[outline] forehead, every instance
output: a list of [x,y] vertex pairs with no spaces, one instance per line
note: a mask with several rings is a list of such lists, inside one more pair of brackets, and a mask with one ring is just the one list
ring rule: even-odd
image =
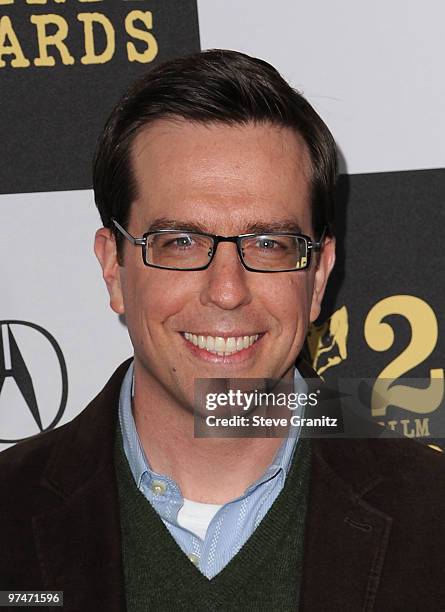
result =
[[131,154],[132,169],[137,188],[137,199],[132,204],[131,218],[138,224],[149,224],[159,217],[187,219],[200,223],[213,232],[233,231],[239,233],[245,230],[245,226],[256,222],[265,223],[293,219],[307,230],[310,224],[310,188],[311,166],[306,146],[300,136],[290,129],[268,124],[254,124],[228,125],[219,123],[203,124],[179,120],[160,120],[140,131],[133,144]]

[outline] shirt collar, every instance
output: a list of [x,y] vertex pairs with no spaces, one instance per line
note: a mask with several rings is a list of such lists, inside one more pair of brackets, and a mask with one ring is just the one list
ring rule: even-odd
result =
[[[132,361],[124,378],[121,388],[119,402],[119,421],[122,434],[124,450],[135,482],[140,490],[143,478],[147,476],[149,480],[158,479],[165,480],[177,491],[177,484],[166,476],[153,471],[142,447],[137,431],[132,411],[132,398],[134,394],[134,362]],[[272,462],[263,475],[246,489],[245,496],[251,492],[260,485],[280,473],[285,477],[289,471],[301,427],[292,426],[288,436],[283,441],[276,453]],[[294,390],[302,393],[307,391],[307,383],[295,367],[294,374]]]
[[[263,483],[281,473],[283,477],[286,477],[291,465],[296,446],[300,434],[301,426],[291,425],[288,436],[282,440],[283,442],[278,449],[270,465],[259,479],[250,485],[246,491],[246,495]],[[307,384],[296,367],[294,370],[294,392],[303,393],[307,393],[308,389]]]
[[119,400],[119,421],[122,434],[124,450],[129,463],[132,474],[138,488],[140,489],[143,476],[145,472],[152,472],[144,452],[137,432],[132,410],[132,399],[134,392],[133,380],[134,374],[134,362],[132,361],[124,378],[122,383]]

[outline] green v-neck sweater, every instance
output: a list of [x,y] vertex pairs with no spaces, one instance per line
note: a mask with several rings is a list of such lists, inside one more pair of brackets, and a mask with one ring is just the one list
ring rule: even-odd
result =
[[191,562],[175,541],[157,513],[136,486],[123,449],[121,435],[118,431],[114,457],[119,497],[122,537],[122,546],[127,612],[228,612],[273,611],[282,612],[298,610],[303,561],[303,549],[310,466],[310,440],[299,440],[283,489],[257,528],[241,549],[223,569],[210,580]]

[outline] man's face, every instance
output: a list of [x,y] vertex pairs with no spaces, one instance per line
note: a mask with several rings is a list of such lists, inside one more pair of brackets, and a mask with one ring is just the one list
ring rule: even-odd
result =
[[[334,241],[328,238],[319,259],[313,256],[310,268],[303,271],[276,273],[258,273],[245,270],[239,260],[235,243],[221,243],[209,268],[201,271],[164,270],[145,267],[140,250],[125,240],[123,267],[117,265],[113,238],[108,229],[97,233],[96,250],[103,267],[113,310],[124,313],[135,352],[135,365],[153,390],[157,388],[185,405],[193,405],[194,378],[278,378],[291,376],[294,362],[303,345],[309,322],[317,318],[328,275],[334,262]],[[309,189],[311,171],[308,154],[302,140],[290,130],[266,124],[229,126],[221,124],[202,125],[179,120],[175,121],[161,120],[141,132],[135,140],[132,150],[133,168],[139,195],[131,206],[129,232],[137,238],[150,229],[202,227],[208,233],[229,236],[252,232],[281,231],[299,231],[313,237]],[[222,357],[199,346],[200,335],[206,340],[224,338],[226,352],[234,346],[241,349]],[[239,339],[250,338],[244,346]],[[193,335],[198,338],[198,347],[193,342]]]

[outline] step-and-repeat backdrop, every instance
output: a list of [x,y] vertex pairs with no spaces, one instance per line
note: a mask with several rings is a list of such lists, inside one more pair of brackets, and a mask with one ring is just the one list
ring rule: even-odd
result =
[[437,1],[418,2],[330,3],[315,0],[311,3],[220,0],[118,0],[112,3],[99,0],[0,0],[0,195],[0,262],[2,287],[0,305],[0,449],[73,418],[99,390],[117,365],[132,352],[125,326],[109,308],[107,294],[92,249],[94,233],[100,223],[91,192],[91,160],[97,136],[114,102],[134,78],[156,63],[201,48],[226,47],[257,55],[274,64],[291,83],[306,95],[331,128],[338,143],[342,170],[338,188],[338,261],[321,316],[308,335],[307,352],[318,372],[334,385],[343,378],[361,380],[357,393],[372,417],[404,435],[442,443],[443,428],[437,416],[444,404],[445,331],[445,254],[443,246],[445,175],[445,84],[443,74],[445,6]]

